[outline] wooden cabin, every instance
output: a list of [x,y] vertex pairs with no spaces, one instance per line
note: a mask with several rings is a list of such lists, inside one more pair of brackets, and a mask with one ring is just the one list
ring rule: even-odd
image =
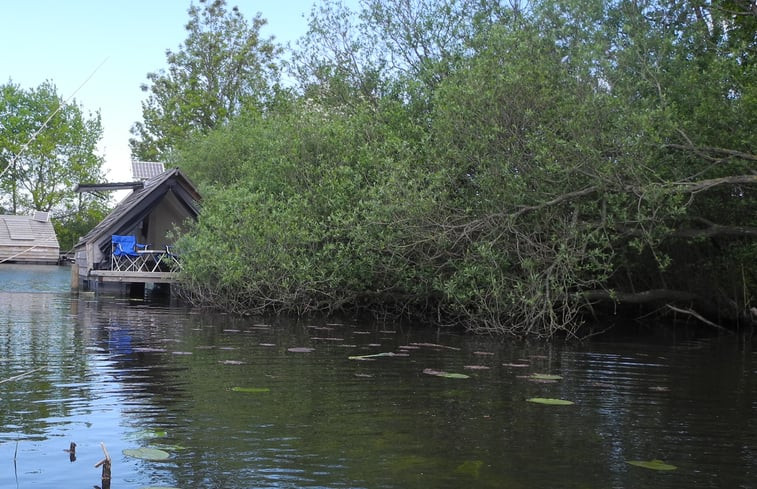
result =
[[[146,179],[129,183],[81,185],[77,186],[78,191],[101,191],[131,188],[131,193],[118,203],[110,214],[75,245],[75,260],[72,283],[94,291],[101,284],[108,283],[153,284],[172,283],[174,274],[164,260],[176,260],[176,256],[169,252],[172,243],[169,233],[180,229],[187,221],[196,219],[199,213],[200,196],[194,186],[178,168],[173,168]],[[124,267],[113,255],[112,235],[134,236],[137,242],[143,245],[134,262]]]
[[59,245],[55,231],[49,217],[49,213],[37,211],[32,216],[12,215],[0,215],[0,263],[12,262],[17,263],[50,264],[58,264],[60,257]]

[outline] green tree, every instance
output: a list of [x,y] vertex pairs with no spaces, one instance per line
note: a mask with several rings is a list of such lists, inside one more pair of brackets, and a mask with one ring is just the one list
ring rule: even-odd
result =
[[2,204],[8,212],[16,213],[37,210],[53,212],[53,216],[67,215],[86,207],[92,200],[82,200],[74,190],[75,185],[83,181],[98,181],[103,177],[102,158],[96,154],[96,146],[102,135],[102,130],[99,113],[86,115],[81,107],[73,103],[67,103],[57,94],[56,87],[49,81],[34,89],[26,90],[11,82],[0,86],[0,169],[2,176],[0,183],[4,192]]
[[76,209],[72,212],[68,214],[55,216],[53,223],[61,251],[72,251],[77,242],[107,216],[111,209],[107,200],[101,200],[93,199],[84,194],[80,194],[80,201]]
[[506,18],[520,17],[524,8],[521,1],[514,0],[506,7],[493,0],[363,0],[359,11],[352,11],[338,0],[326,0],[311,10],[308,33],[299,41],[294,54],[293,72],[303,91],[309,96],[318,96],[331,103],[344,104],[356,99],[369,100],[384,96],[397,96],[403,99],[423,103],[428,102],[434,87],[453,71],[454,65],[469,52],[469,44],[479,31]]
[[277,77],[276,58],[280,49],[270,40],[260,38],[260,29],[267,22],[258,14],[249,23],[235,6],[229,11],[224,0],[201,0],[199,5],[193,5],[188,9],[187,38],[177,51],[167,50],[168,69],[147,74],[149,82],[141,88],[150,95],[142,104],[142,121],[134,124],[131,132],[135,137],[130,140],[132,154],[139,159],[158,160],[193,134],[203,133],[232,119],[246,106],[261,107]]
[[661,310],[733,321],[749,320],[749,308],[755,301],[755,268],[744,266],[744,257],[754,255],[755,218],[753,133],[755,125],[752,69],[722,49],[688,5],[689,16],[669,13],[673,4],[650,2],[583,2],[543,3],[528,23],[491,29],[474,42],[475,52],[437,91],[434,142],[449,178],[448,192],[455,204],[447,221],[438,227],[438,242],[444,245],[448,274],[438,274],[448,305],[447,314],[474,330],[550,336],[558,331],[575,331],[583,315],[600,299],[647,306]]
[[[497,3],[387,1],[364,1],[357,33],[349,12],[325,9],[307,42],[334,40],[322,55],[312,50],[303,59],[302,96],[279,96],[266,113],[250,111],[188,144],[179,157],[209,192],[200,221],[184,242],[188,296],[199,303],[244,313],[273,309],[300,312],[355,309],[417,317],[478,332],[542,337],[578,333],[583,318],[610,305],[644,306],[643,312],[673,312],[704,321],[748,321],[757,299],[757,211],[754,137],[757,109],[753,38],[745,33],[751,10],[733,11],[734,2],[705,5],[697,2],[569,0],[499,8]],[[383,46],[377,51],[361,52],[362,44]],[[406,53],[403,74],[392,71]]]

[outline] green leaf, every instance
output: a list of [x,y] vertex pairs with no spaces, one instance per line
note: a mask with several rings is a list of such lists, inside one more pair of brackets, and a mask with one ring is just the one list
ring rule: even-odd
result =
[[381,357],[387,357],[398,356],[392,352],[383,352],[381,353],[371,354],[367,355],[351,356],[348,357],[349,360],[370,360],[374,358]]
[[166,460],[170,457],[169,453],[155,448],[147,447],[140,447],[142,448],[130,449],[125,449],[121,452],[127,456],[140,459],[152,461],[162,461]]
[[132,440],[141,440],[166,437],[168,433],[164,430],[152,430],[147,429],[132,433],[126,436],[127,439]]
[[470,377],[464,374],[456,373],[451,373],[427,368],[423,370],[423,373],[429,375],[445,378],[454,379],[466,379]]
[[548,398],[530,398],[526,400],[529,402],[548,405],[572,405],[575,403],[568,400]]
[[537,373],[533,373],[528,376],[530,379],[541,380],[561,380],[564,378],[563,377],[559,375],[549,374]]
[[270,392],[270,389],[265,387],[232,387],[231,390],[235,392],[252,393],[261,393]]
[[669,464],[657,459],[647,461],[627,461],[627,463],[631,465],[653,470],[663,471],[667,471],[676,470],[677,468],[676,466]]

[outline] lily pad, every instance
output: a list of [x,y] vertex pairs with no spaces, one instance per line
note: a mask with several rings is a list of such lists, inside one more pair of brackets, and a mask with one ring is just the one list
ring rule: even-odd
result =
[[349,356],[348,359],[351,360],[371,360],[378,357],[386,357],[401,356],[393,352],[382,352],[380,353],[373,354],[354,356]]
[[555,381],[564,379],[563,378],[563,377],[559,375],[539,373],[533,373],[528,376],[529,379],[540,380],[550,380]]
[[152,461],[162,461],[166,460],[170,457],[169,453],[159,449],[148,447],[140,447],[142,448],[130,449],[125,449],[121,452],[127,456],[140,459]]
[[479,478],[481,469],[484,465],[483,461],[479,460],[468,460],[459,465],[455,470],[456,473],[467,475],[475,478]]
[[265,387],[232,387],[231,390],[235,392],[250,393],[261,393],[270,392],[270,389]]
[[628,464],[635,466],[642,467],[648,469],[662,471],[669,471],[678,469],[676,466],[669,464],[657,459],[647,461],[627,461]]
[[152,445],[153,448],[155,448],[166,451],[173,452],[182,451],[187,449],[187,448],[181,445],[158,444],[157,443]]
[[127,439],[134,440],[142,440],[149,439],[166,437],[168,433],[164,430],[153,430],[145,429],[130,434],[126,436]]
[[575,403],[568,400],[548,398],[530,398],[526,400],[529,402],[548,405],[572,405]]
[[423,370],[423,373],[429,375],[446,378],[455,379],[466,379],[470,376],[463,374],[457,373],[453,373],[442,371],[435,370],[428,368]]
[[424,347],[438,348],[447,349],[458,351],[461,349],[457,347],[455,347],[432,343],[419,343],[415,342],[413,343],[409,343],[412,345]]

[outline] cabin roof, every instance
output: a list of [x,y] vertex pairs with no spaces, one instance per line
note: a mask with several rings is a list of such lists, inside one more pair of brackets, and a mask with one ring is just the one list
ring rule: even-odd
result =
[[0,215],[0,259],[15,261],[44,261],[57,262],[59,253],[59,245],[53,225],[48,218],[48,214],[39,212],[32,216],[16,215]]
[[0,215],[0,246],[10,244],[15,246],[23,242],[39,243],[48,246],[58,247],[57,237],[52,224],[46,217],[46,213],[43,213],[45,218],[41,219],[36,216],[10,215]]
[[122,234],[147,215],[158,204],[168,191],[173,191],[177,198],[193,216],[197,216],[199,212],[198,202],[202,199],[193,184],[178,168],[172,168],[144,181],[143,185],[137,187],[116,206],[105,218],[77,243],[77,248],[89,242],[98,241],[104,237],[110,238],[112,234]]

